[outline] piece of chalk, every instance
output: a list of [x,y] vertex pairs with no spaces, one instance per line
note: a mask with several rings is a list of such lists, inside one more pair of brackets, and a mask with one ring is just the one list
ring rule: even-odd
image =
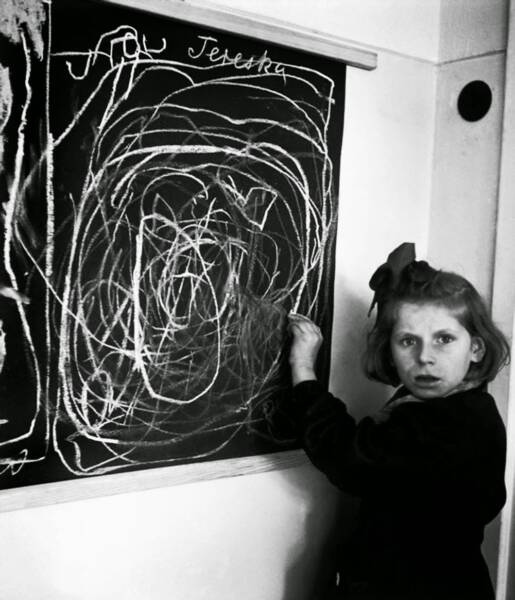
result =
[[24,304],[30,304],[30,299],[26,295],[16,290],[11,287],[3,286],[5,285],[0,285],[0,296],[20,302]]

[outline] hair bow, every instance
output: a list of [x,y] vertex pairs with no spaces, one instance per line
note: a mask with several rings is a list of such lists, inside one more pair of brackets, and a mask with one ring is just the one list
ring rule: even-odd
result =
[[402,272],[407,265],[415,264],[415,244],[411,243],[405,242],[392,251],[389,255],[385,263],[378,267],[372,276],[369,282],[369,286],[374,292],[374,296],[368,314],[369,317],[376,303],[379,311],[381,306],[397,286]]
[[421,287],[434,278],[435,274],[438,272],[425,261],[417,261],[415,260],[410,263],[404,268],[400,278],[400,286],[404,285],[413,288]]

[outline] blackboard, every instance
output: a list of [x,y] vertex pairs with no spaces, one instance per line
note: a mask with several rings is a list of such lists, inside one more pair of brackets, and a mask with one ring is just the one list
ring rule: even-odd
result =
[[1,35],[0,190],[3,206],[0,295],[0,488],[8,488],[174,465],[258,456],[297,448],[287,417],[289,394],[287,314],[291,309],[310,316],[321,325],[326,341],[319,365],[320,377],[327,381],[330,356],[338,179],[345,96],[345,64],[328,58],[122,6],[88,0],[31,1],[22,7],[5,4]]

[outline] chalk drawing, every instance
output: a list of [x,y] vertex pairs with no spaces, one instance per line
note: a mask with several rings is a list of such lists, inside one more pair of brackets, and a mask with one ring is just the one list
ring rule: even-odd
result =
[[[26,370],[25,379],[30,379],[30,391],[21,387],[19,391],[22,416],[8,428],[4,426],[13,420],[4,413],[13,410],[12,396],[2,386],[0,410],[0,422],[2,426],[0,438],[0,470],[15,474],[26,464],[43,460],[49,447],[49,420],[45,410],[42,383],[43,379],[27,311],[29,299],[22,289],[24,285],[24,274],[16,272],[20,263],[21,247],[30,236],[25,228],[26,222],[26,200],[25,191],[34,175],[27,166],[31,160],[28,156],[27,126],[28,116],[35,103],[32,86],[35,71],[42,68],[44,57],[43,29],[46,19],[45,3],[40,0],[4,0],[0,7],[0,39],[19,49],[19,58],[15,71],[7,64],[0,64],[0,172],[8,183],[2,187],[2,242],[0,252],[2,257],[0,289],[0,303],[12,305],[10,319],[17,322],[18,330],[17,335],[7,336],[5,322],[2,331],[2,377],[9,378],[11,373],[6,373],[8,360],[14,355],[8,347],[17,345],[18,362],[10,370],[14,373],[20,364]],[[31,445],[36,430],[45,440],[30,454],[25,445]],[[12,140],[7,139],[7,130],[11,132]]]
[[[99,32],[88,48],[57,45],[55,31],[48,35],[50,51],[42,52],[42,3],[35,2],[30,28],[34,56],[40,51],[47,64],[46,144],[37,163],[46,167],[44,230],[38,245],[21,232],[20,190],[28,189],[24,164],[26,111],[19,111],[17,154],[4,207],[3,265],[12,294],[8,301],[17,303],[25,348],[32,357],[32,377],[49,426],[45,432],[46,447],[57,454],[70,476],[94,475],[130,468],[215,458],[240,435],[281,443],[266,423],[271,401],[285,390],[286,315],[291,309],[316,317],[330,309],[330,275],[336,219],[336,199],[328,133],[334,101],[334,81],[317,68],[275,60],[273,47],[252,53],[214,35],[198,35],[178,48],[176,40],[124,21]],[[14,245],[22,251],[33,279],[40,282],[44,325],[34,331],[27,311],[39,300],[17,284],[20,278],[12,258]],[[16,447],[16,453],[0,459],[7,473],[15,473],[32,459],[28,447]],[[23,101],[27,110],[35,101],[28,67]],[[1,31],[24,48],[29,66],[31,57],[26,36]],[[9,120],[12,92],[0,95],[4,122]],[[73,107],[56,98],[67,92],[73,96]],[[9,78],[5,67],[0,76]]]

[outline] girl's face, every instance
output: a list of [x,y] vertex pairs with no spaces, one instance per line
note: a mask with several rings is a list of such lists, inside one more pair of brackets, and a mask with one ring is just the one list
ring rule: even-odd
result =
[[450,395],[462,384],[472,362],[479,362],[484,356],[484,344],[481,338],[471,336],[455,316],[452,310],[436,304],[419,304],[404,302],[397,307],[397,318],[391,334],[390,344],[393,361],[402,382],[415,397],[425,399]]

